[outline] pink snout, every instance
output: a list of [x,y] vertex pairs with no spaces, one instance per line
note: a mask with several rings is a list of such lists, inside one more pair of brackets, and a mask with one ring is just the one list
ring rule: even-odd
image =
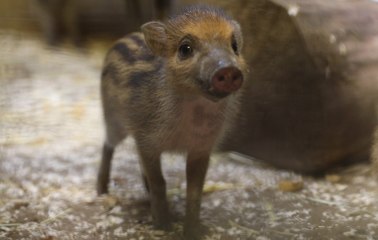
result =
[[237,90],[242,86],[243,80],[243,75],[241,71],[238,68],[234,67],[226,67],[220,69],[216,71],[211,80],[211,85],[214,90],[214,92],[221,93],[229,93],[233,92]]

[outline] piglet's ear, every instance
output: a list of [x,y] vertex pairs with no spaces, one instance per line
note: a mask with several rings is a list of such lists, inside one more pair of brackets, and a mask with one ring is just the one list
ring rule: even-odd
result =
[[154,54],[160,56],[164,56],[166,53],[167,48],[166,43],[167,45],[167,40],[166,25],[161,22],[155,21],[151,21],[141,26],[141,29],[144,35],[145,40],[147,45]]
[[234,27],[234,34],[236,41],[237,41],[239,50],[241,50],[243,46],[243,39],[241,27],[237,21],[233,20],[232,19],[232,23]]

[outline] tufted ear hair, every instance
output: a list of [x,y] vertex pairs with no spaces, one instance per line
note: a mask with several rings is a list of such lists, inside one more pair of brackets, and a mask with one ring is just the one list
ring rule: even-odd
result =
[[157,21],[152,21],[147,23],[146,23],[141,26],[141,29],[144,35],[145,40],[147,45],[154,54],[160,56],[164,56],[167,52],[167,45],[166,47],[167,39],[166,26],[164,23]]
[[234,27],[234,34],[236,42],[237,42],[239,51],[241,51],[243,47],[243,38],[241,29],[240,25],[237,21],[233,20],[232,19],[232,24]]

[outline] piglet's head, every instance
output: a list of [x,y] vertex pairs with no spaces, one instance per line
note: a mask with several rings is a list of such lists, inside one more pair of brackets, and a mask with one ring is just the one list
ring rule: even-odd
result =
[[219,10],[211,8],[201,7],[203,8],[190,8],[165,23],[159,22],[150,22],[143,25],[142,30],[147,45],[154,54],[163,58],[165,65],[164,71],[170,84],[180,93],[185,94],[200,94],[214,101],[217,101],[230,95],[240,89],[243,84],[244,78],[245,62],[241,54],[243,44],[242,33],[238,23]]

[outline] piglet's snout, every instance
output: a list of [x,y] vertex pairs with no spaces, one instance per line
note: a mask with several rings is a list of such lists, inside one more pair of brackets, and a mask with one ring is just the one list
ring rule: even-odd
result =
[[222,68],[221,68],[216,71],[211,79],[211,85],[214,90],[214,92],[223,93],[229,93],[233,92],[237,90],[242,86],[243,80],[243,75],[241,71],[237,68],[235,67],[224,67]]

